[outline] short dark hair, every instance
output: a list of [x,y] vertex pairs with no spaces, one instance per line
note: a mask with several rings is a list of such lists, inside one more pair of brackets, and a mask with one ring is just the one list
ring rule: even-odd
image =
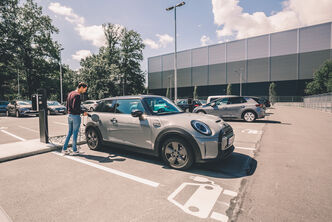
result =
[[79,82],[78,87],[79,88],[83,87],[84,88],[88,87],[87,86],[87,84],[83,82]]

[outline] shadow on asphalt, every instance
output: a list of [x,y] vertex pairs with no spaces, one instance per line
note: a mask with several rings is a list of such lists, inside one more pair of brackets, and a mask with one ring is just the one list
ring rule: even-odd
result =
[[[241,153],[233,152],[231,156],[225,160],[216,161],[207,163],[198,164],[194,164],[193,167],[185,171],[195,174],[207,176],[217,178],[239,178],[253,175],[256,169],[257,165],[257,161],[249,156]],[[171,169],[170,167],[165,165],[160,158],[144,154],[131,152],[126,150],[120,150],[119,148],[111,147],[104,147],[102,151],[98,151],[109,154],[108,158],[90,155],[79,155],[82,157],[89,159],[94,160],[105,163],[106,162],[123,161],[127,158],[149,163],[160,166],[165,169]]]
[[276,124],[291,125],[290,123],[283,123],[279,121],[271,120],[258,120],[260,119],[256,120],[253,122],[246,122],[243,120],[226,120],[226,122],[243,122],[247,124],[256,124],[261,123]]

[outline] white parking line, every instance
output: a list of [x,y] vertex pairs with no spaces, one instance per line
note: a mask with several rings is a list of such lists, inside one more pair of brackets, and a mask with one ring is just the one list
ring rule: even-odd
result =
[[235,146],[235,149],[241,149],[248,150],[252,150],[253,151],[257,149],[255,148],[241,147],[239,147]]
[[[132,175],[126,173],[110,168],[106,167],[83,160],[76,157],[70,156],[63,156],[66,158],[82,163],[98,169],[114,174],[125,178],[133,180],[140,183],[154,187],[158,187],[159,185],[159,183],[155,182],[145,179]],[[62,156],[62,154],[58,152],[51,152],[54,153],[54,154]]]
[[1,132],[5,133],[13,137],[22,141],[26,141],[26,140],[20,137],[8,132],[4,130],[1,130]]
[[228,221],[228,217],[226,215],[215,212],[213,212],[210,217],[213,219],[224,222],[227,222]]
[[33,132],[39,132],[39,131],[28,128],[20,125],[18,125],[19,127]]
[[68,126],[68,124],[67,123],[57,122],[52,122],[58,124],[59,125],[63,125]]

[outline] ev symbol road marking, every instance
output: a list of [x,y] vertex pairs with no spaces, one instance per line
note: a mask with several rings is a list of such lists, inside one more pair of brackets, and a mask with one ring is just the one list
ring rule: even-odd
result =
[[[236,196],[237,194],[236,192],[225,190],[221,187],[212,181],[208,179],[203,177],[196,176],[190,178],[199,183],[190,183],[186,182],[181,184],[167,199],[181,209],[186,213],[203,219],[209,216],[211,211],[219,197],[222,192],[226,195]],[[175,198],[186,186],[194,186],[198,187],[194,194],[183,204],[182,204],[175,200]],[[227,222],[228,218],[226,215],[215,212],[212,212],[211,217],[216,220]]]
[[241,131],[242,133],[255,134],[262,134],[262,131],[249,129],[245,129]]

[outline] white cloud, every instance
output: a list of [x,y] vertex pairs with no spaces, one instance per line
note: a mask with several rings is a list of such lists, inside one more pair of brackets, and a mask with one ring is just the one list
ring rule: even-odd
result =
[[80,50],[78,51],[73,55],[72,56],[73,59],[79,61],[80,61],[80,60],[92,55],[91,51],[87,50]]
[[83,24],[84,22],[84,18],[79,16],[78,15],[74,13],[72,9],[68,7],[60,5],[60,3],[50,3],[50,4],[48,8],[55,13],[61,15],[65,16],[65,19],[70,22],[76,24]]
[[144,44],[148,45],[149,47],[153,49],[166,48],[168,44],[172,43],[174,38],[167,34],[162,35],[160,34],[156,34],[158,41],[155,41],[150,39],[146,39],[144,40]]
[[207,44],[211,43],[211,41],[209,37],[205,35],[203,35],[200,40],[201,44],[201,46],[206,46]]
[[[87,26],[84,24],[85,18],[81,17],[74,13],[72,9],[68,7],[60,5],[60,3],[50,3],[49,7],[48,8],[53,12],[57,14],[65,16],[65,19],[71,23],[75,25],[75,29],[83,40],[91,41],[94,46],[98,47],[105,46],[106,41],[104,31],[101,25],[97,25]],[[116,26],[120,27],[119,32],[122,30],[123,26],[119,25]]]
[[243,12],[243,8],[239,6],[239,0],[212,0],[214,19],[214,23],[222,27],[216,31],[218,38],[236,35],[236,38],[244,38],[254,36],[295,28],[301,26],[313,25],[318,23],[327,22],[332,20],[332,0],[321,0],[318,2],[315,0],[287,0],[283,2],[283,7],[282,11],[276,12],[274,11],[272,15],[268,16],[261,12],[256,12],[252,14],[246,13]]

